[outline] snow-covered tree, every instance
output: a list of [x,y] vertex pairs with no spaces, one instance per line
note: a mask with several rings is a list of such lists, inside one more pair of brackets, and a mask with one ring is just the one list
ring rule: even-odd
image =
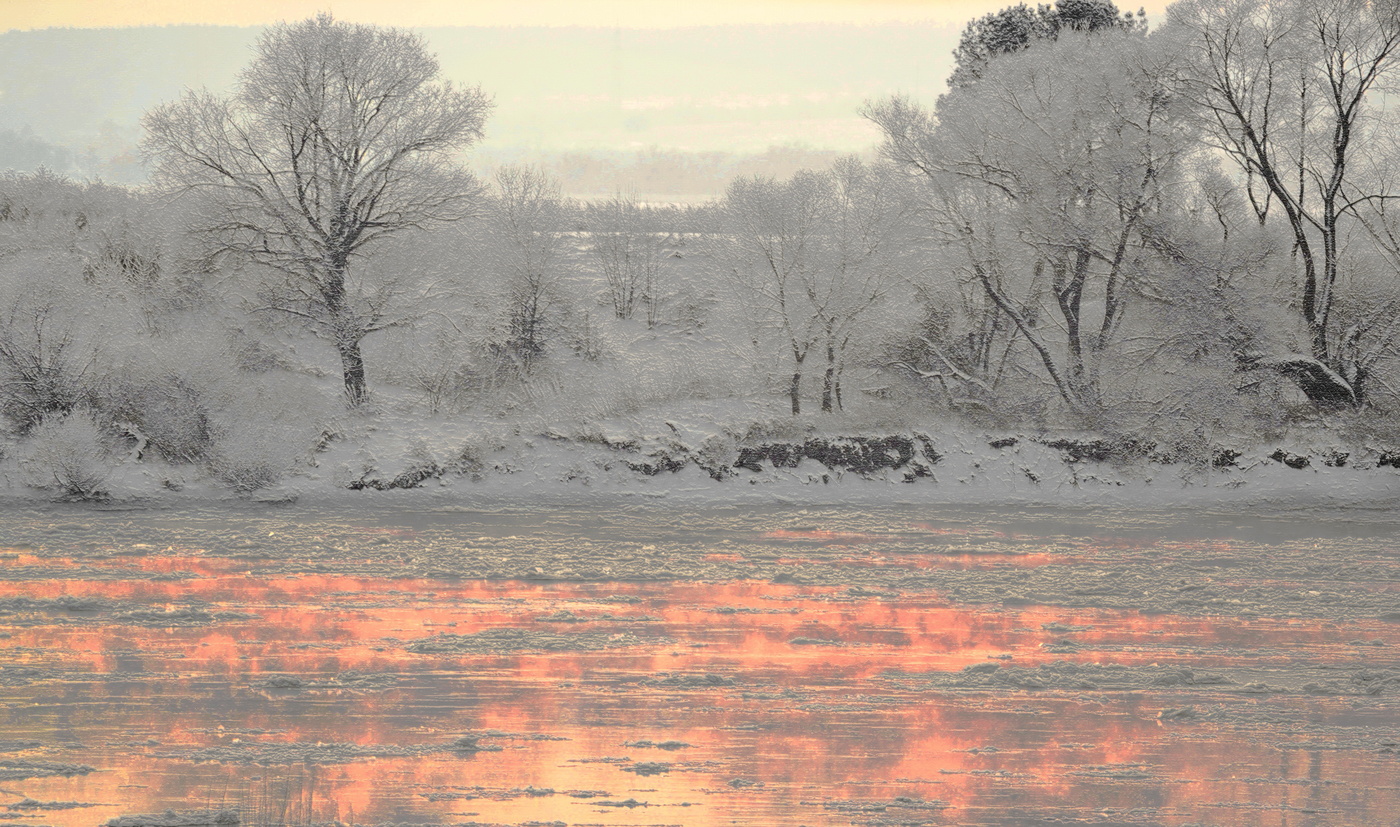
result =
[[464,215],[474,202],[478,185],[457,163],[457,152],[479,139],[490,102],[480,90],[437,81],[440,67],[419,36],[402,30],[343,23],[324,13],[306,21],[279,24],[264,31],[234,93],[227,98],[195,90],[146,114],[144,151],[155,163],[153,179],[163,187],[199,198],[188,210],[214,252],[229,253],[274,269],[285,279],[266,307],[299,317],[333,341],[340,356],[347,400],[358,405],[368,394],[360,342],[369,334],[400,321],[390,300],[395,291],[357,282],[352,264],[387,237]]
[[1119,331],[1138,273],[1154,255],[1181,161],[1191,148],[1168,69],[1133,31],[1110,30],[1062,35],[1058,40],[990,63],[977,84],[952,90],[939,101],[938,118],[913,102],[897,98],[870,105],[865,113],[886,132],[885,154],[928,183],[931,224],[947,247],[961,252],[961,265],[1033,350],[1062,400],[1083,419],[1095,420],[1102,406],[1100,375],[1105,354]]
[[529,374],[546,353],[550,342],[558,336],[562,299],[564,240],[562,233],[563,203],[558,182],[540,170],[529,166],[505,166],[496,171],[494,192],[487,208],[490,242],[490,266],[500,281],[501,319],[496,345],[502,355],[523,373]]
[[1374,145],[1376,97],[1400,66],[1400,6],[1393,0],[1183,0],[1170,7],[1168,33],[1181,45],[1186,86],[1200,111],[1212,143],[1242,171],[1253,212],[1261,223],[1279,218],[1289,229],[1299,270],[1294,302],[1306,332],[1304,352],[1250,354],[1254,363],[1271,365],[1295,379],[1311,400],[1333,406],[1362,403],[1367,362],[1357,341],[1362,329],[1353,324],[1338,331],[1334,312],[1348,280],[1344,271],[1348,225],[1369,213],[1382,225],[1384,203],[1392,198],[1383,175],[1362,175],[1363,160]]
[[1054,5],[1040,4],[1033,8],[1024,3],[1007,7],[970,22],[964,30],[954,54],[955,68],[948,82],[951,87],[969,86],[982,76],[988,64],[995,58],[1027,49],[1039,42],[1055,40],[1062,31],[1090,32],[1114,27],[1144,31],[1146,27],[1145,14],[1140,10],[1136,16],[1120,12],[1111,0],[1059,0]]
[[658,316],[661,286],[658,281],[662,264],[666,255],[666,235],[647,225],[647,211],[632,194],[621,194],[589,206],[590,251],[607,280],[609,300],[618,319],[631,319],[639,306],[643,308],[649,328],[655,326]]
[[816,349],[824,360],[822,411],[841,407],[841,375],[850,346],[870,331],[868,314],[885,296],[897,273],[896,232],[902,207],[894,197],[891,170],[848,158],[838,161],[829,171],[802,171],[785,183],[762,177],[742,177],[732,182],[723,201],[733,235],[722,255],[751,311],[765,327],[778,333],[791,360],[792,374],[788,389],[792,414],[801,412],[802,382],[808,356]]

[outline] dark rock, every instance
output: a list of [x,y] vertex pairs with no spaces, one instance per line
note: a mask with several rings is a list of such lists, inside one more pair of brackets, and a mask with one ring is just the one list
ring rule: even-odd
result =
[[689,464],[689,458],[681,458],[662,453],[653,453],[650,462],[626,462],[627,467],[635,472],[650,476],[656,476],[664,471],[672,473],[676,473]]
[[1282,449],[1278,449],[1268,457],[1269,458],[1296,470],[1304,469],[1310,465],[1310,461],[1309,457],[1288,453]]
[[368,489],[379,490],[404,489],[418,488],[424,481],[433,478],[440,478],[446,472],[434,462],[426,465],[412,468],[387,481],[380,479],[364,477],[358,480],[352,481],[347,487],[351,490],[363,490]]
[[1112,439],[1059,439],[1040,442],[1045,446],[1066,453],[1069,462],[1076,463],[1087,461],[1097,462],[1122,461],[1147,457],[1155,451],[1156,443],[1132,438]]
[[[757,472],[762,470],[765,461],[775,468],[794,468],[804,459],[816,460],[834,471],[848,470],[866,477],[884,469],[898,470],[908,466],[916,477],[931,476],[930,466],[942,459],[925,437],[912,438],[901,434],[883,437],[811,438],[801,444],[773,443],[742,447],[733,466]],[[922,459],[915,462],[921,453]]]
[[1235,466],[1237,460],[1242,456],[1242,452],[1230,449],[1218,448],[1213,450],[1211,463],[1213,467],[1222,468]]

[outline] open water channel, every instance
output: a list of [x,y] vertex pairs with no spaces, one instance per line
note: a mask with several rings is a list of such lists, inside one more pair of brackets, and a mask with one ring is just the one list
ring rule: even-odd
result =
[[1203,513],[1026,513],[906,507],[742,510],[338,511],[291,508],[110,511],[81,508],[9,509],[0,514],[0,820],[11,824],[91,827],[126,816],[124,823],[632,825],[1400,825],[1400,528],[1389,514],[1327,514],[1270,519]]

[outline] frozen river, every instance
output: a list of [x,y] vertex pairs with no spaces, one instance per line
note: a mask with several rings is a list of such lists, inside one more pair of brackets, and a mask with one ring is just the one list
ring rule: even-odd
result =
[[668,511],[659,506],[632,509],[475,512],[336,511],[302,508],[112,511],[60,507],[0,512],[0,817],[14,824],[89,827],[123,816],[175,811],[193,821],[254,824],[881,825],[947,824],[1320,825],[1395,824],[1400,797],[1400,527],[1385,513],[1256,518],[1206,513],[1029,513],[926,508]]

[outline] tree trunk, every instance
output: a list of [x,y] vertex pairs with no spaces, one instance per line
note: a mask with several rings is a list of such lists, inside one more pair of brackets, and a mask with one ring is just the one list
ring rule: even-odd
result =
[[1073,411],[1082,414],[1084,407],[1083,402],[1079,397],[1076,388],[1066,381],[1048,347],[1032,327],[1030,321],[1017,310],[1012,302],[993,284],[991,276],[981,264],[974,263],[973,269],[986,294],[1000,310],[1010,318],[1018,331],[1035,349],[1061,396]]
[[367,399],[368,392],[365,375],[365,368],[358,339],[347,339],[337,343],[341,359],[346,396],[351,407],[357,407]]
[[348,254],[342,250],[331,255],[325,271],[325,279],[321,287],[321,293],[331,320],[332,330],[341,360],[346,397],[350,407],[357,407],[367,399],[367,389],[364,364],[360,344],[363,332],[347,305],[345,284],[348,265]]
[[790,393],[791,411],[794,416],[800,415],[801,411],[801,401],[800,397],[802,373],[802,364],[806,354],[803,353],[800,355],[795,354],[795,360],[796,366],[790,384]]
[[831,325],[828,321],[828,335],[826,347],[826,361],[821,408],[822,412],[829,413],[833,411],[833,394],[835,386],[835,351],[834,344],[831,339]]

